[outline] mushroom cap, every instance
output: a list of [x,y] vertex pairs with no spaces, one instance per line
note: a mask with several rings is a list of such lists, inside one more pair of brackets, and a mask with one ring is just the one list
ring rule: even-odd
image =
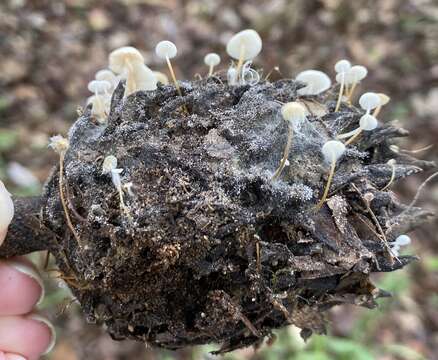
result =
[[93,93],[98,94],[103,94],[109,92],[110,90],[113,86],[109,81],[103,80],[92,80],[92,81],[88,83],[88,90]]
[[262,40],[259,35],[255,30],[251,29],[247,29],[240,32],[234,35],[227,43],[226,50],[229,56],[235,59],[240,59],[242,46],[244,47],[243,58],[244,61],[250,60],[256,57],[260,52],[262,48]]
[[14,215],[14,205],[10,194],[5,187],[2,181],[0,179],[0,232],[4,232],[12,220]]
[[136,82],[137,90],[151,91],[156,90],[157,86],[157,77],[155,73],[148,67],[144,64],[142,64],[134,67],[135,71],[135,78]]
[[120,80],[120,77],[114,74],[111,70],[107,69],[103,69],[96,72],[95,77],[96,80],[103,81],[109,81],[114,89],[118,84]]
[[407,235],[404,234],[399,236],[395,239],[395,245],[401,246],[405,246],[410,244],[411,242],[411,238]]
[[204,58],[204,63],[209,66],[215,66],[219,64],[221,60],[220,56],[216,53],[208,53]]
[[163,59],[170,58],[168,59],[174,58],[177,54],[177,49],[174,43],[170,41],[166,40],[165,40],[158,43],[155,48],[155,52],[158,57]]
[[362,95],[359,99],[359,103],[362,108],[363,109],[369,111],[376,108],[381,104],[381,100],[378,94],[371,92],[367,92]]
[[105,157],[102,167],[102,174],[110,174],[113,170],[117,168],[118,161],[116,157],[112,155],[108,155],[110,156]]
[[355,65],[350,68],[347,72],[346,77],[346,82],[347,84],[351,84],[356,83],[362,80],[367,76],[368,72],[368,70],[363,66],[359,65]]
[[378,126],[378,122],[376,118],[373,115],[369,114],[364,114],[360,119],[360,128],[365,131],[369,131],[373,130]]
[[346,149],[345,145],[341,142],[336,140],[330,140],[325,143],[322,148],[322,153],[326,162],[330,163],[334,160],[337,161],[344,153]]
[[297,102],[288,102],[282,106],[281,111],[282,117],[287,121],[303,121],[306,117],[306,110],[303,105]]
[[53,149],[56,153],[60,154],[66,151],[69,147],[69,140],[60,135],[54,135],[56,136],[52,136],[49,140],[49,147]]
[[306,87],[299,89],[298,92],[299,95],[317,95],[325,91],[330,88],[331,84],[331,80],[324,72],[316,70],[306,70],[301,72],[296,76],[296,80],[305,83]]
[[337,73],[347,73],[349,69],[350,71],[351,65],[351,64],[348,60],[344,59],[342,59],[335,64],[334,68]]
[[128,64],[134,65],[132,64],[144,63],[144,59],[141,53],[137,49],[133,47],[128,46],[126,47],[122,47],[115,50],[110,53],[109,58],[109,69],[115,73],[120,74],[129,69]]
[[386,105],[390,100],[390,97],[383,93],[378,93],[377,95],[379,96],[380,100],[380,106]]

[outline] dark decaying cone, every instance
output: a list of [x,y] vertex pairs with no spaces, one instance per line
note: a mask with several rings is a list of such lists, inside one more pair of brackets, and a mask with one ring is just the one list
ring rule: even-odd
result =
[[[134,339],[170,349],[212,342],[221,343],[220,353],[260,342],[275,329],[292,323],[301,328],[304,337],[325,331],[324,312],[335,305],[346,303],[373,308],[377,297],[387,294],[374,287],[369,278],[371,273],[397,270],[416,258],[409,256],[392,257],[385,243],[423,223],[432,214],[419,208],[401,205],[392,191],[380,191],[391,178],[392,168],[386,161],[396,157],[395,180],[420,172],[433,164],[390,152],[389,146],[397,137],[408,136],[406,131],[382,123],[375,131],[364,133],[356,143],[349,147],[338,163],[329,199],[319,212],[314,210],[328,177],[329,166],[323,162],[321,147],[325,142],[357,127],[362,111],[345,105],[333,114],[335,94],[328,92],[323,97],[301,97],[311,114],[303,124],[295,127],[289,162],[279,180],[273,182],[271,178],[281,159],[287,135],[287,124],[280,115],[281,103],[298,100],[296,90],[302,85],[292,80],[260,83],[254,86],[229,87],[217,78],[182,83],[183,97],[178,96],[173,86],[160,86],[156,92],[138,92],[122,101],[123,84],[114,92],[108,126],[98,125],[91,117],[88,108],[70,130],[70,148],[66,154],[64,178],[70,213],[81,247],[66,224],[60,201],[57,169],[49,180],[42,198],[17,201],[17,217],[0,255],[4,257],[47,248],[55,256],[61,272],[79,301],[89,322],[105,323],[114,339]],[[124,195],[130,216],[121,211],[117,192],[109,176],[102,174],[102,161],[108,155],[117,156],[123,184],[132,182],[132,194]],[[189,114],[181,110],[185,103]]]

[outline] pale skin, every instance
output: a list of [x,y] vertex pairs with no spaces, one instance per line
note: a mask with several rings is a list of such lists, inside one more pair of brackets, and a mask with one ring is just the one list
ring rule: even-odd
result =
[[[52,339],[52,333],[48,326],[44,323],[30,317],[37,314],[35,307],[43,292],[40,282],[23,272],[23,269],[27,272],[32,270],[37,277],[37,270],[31,262],[24,258],[20,257],[5,261],[5,260],[0,261],[0,360],[35,360],[40,359],[41,355],[48,349]],[[6,238],[7,229],[0,229],[0,247]],[[22,271],[16,270],[21,267]]]

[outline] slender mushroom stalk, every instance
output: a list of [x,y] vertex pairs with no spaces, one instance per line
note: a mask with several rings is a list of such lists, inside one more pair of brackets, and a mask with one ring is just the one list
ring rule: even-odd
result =
[[322,153],[324,157],[325,162],[330,163],[330,170],[326,185],[321,199],[316,206],[316,210],[321,209],[328,195],[335,171],[337,161],[344,153],[346,149],[344,144],[342,142],[334,140],[330,140],[323,145],[322,149]]
[[306,70],[296,75],[296,80],[306,84],[306,86],[298,90],[297,93],[304,96],[309,95],[317,95],[329,89],[331,85],[331,81],[329,77],[323,72],[316,70]]
[[49,145],[55,152],[59,154],[59,183],[58,181],[60,199],[64,213],[67,225],[71,231],[79,247],[82,248],[82,243],[79,236],[76,231],[71,220],[65,196],[64,189],[64,163],[65,155],[69,147],[69,141],[65,138],[60,135],[57,135],[50,138],[50,142]]
[[179,95],[182,96],[182,93],[180,87],[176,78],[174,70],[171,63],[170,59],[176,57],[177,53],[177,49],[174,43],[170,41],[165,40],[160,42],[156,45],[155,51],[157,56],[160,58],[165,60],[169,70],[173,82],[177,90]]
[[306,116],[305,113],[305,109],[300,103],[294,102],[289,102],[282,106],[281,113],[283,118],[288,124],[288,136],[287,141],[280,164],[272,177],[272,181],[276,180],[281,174],[287,163],[292,143],[293,133],[293,122],[297,122],[299,123],[305,120]]
[[144,64],[144,59],[142,55],[136,48],[132,47],[123,47],[117,49],[110,53],[109,58],[109,67],[115,74],[120,74],[126,78],[126,83],[124,97],[126,98],[130,94],[138,90],[137,79],[137,72],[140,67]]
[[367,76],[368,72],[368,70],[363,66],[359,65],[355,65],[350,68],[346,75],[346,83],[350,86],[351,86],[350,90],[347,93],[347,100],[350,104],[351,103],[355,90],[358,84]]
[[340,88],[338,97],[335,109],[335,112],[339,111],[344,91],[346,76],[347,72],[350,70],[351,66],[350,62],[347,60],[339,60],[335,65],[335,70],[337,73],[336,79],[340,84]]
[[221,60],[220,56],[216,53],[208,53],[204,58],[204,62],[208,67],[209,65],[209,70],[208,75],[209,77],[213,75],[214,69],[215,66],[219,65],[219,64]]
[[[182,92],[177,80],[174,70],[171,63],[170,59],[176,57],[177,53],[177,49],[174,43],[167,40],[165,40],[158,43],[155,48],[155,52],[158,57],[165,60],[173,82],[179,95],[179,96],[183,97]],[[183,104],[183,109],[185,113],[188,113],[187,107]]]
[[387,189],[391,186],[395,179],[395,167],[396,161],[395,159],[391,159],[386,163],[391,166],[391,176],[389,181],[381,190],[381,191],[385,191]]
[[245,62],[254,59],[260,52],[262,48],[262,41],[259,35],[256,31],[251,29],[247,29],[240,32],[236,34],[228,41],[226,49],[228,55],[234,59],[238,60],[236,69],[238,76],[244,63]]
[[373,116],[376,117],[378,116],[383,106],[387,104],[390,100],[390,97],[385,94],[381,93],[376,94],[378,95],[380,99],[380,103],[378,107],[374,109]]

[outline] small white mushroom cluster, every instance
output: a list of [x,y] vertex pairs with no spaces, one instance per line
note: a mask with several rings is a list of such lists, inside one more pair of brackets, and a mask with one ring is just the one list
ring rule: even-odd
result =
[[164,83],[168,80],[159,73],[153,72],[150,68],[145,65],[143,56],[136,48],[127,46],[116,49],[109,54],[109,69],[103,69],[96,72],[95,79],[88,84],[88,88],[94,95],[88,98],[87,103],[92,105],[92,115],[96,118],[99,123],[105,123],[110,109],[112,94],[122,79],[126,81],[124,98],[137,91],[151,91],[157,89],[157,79],[160,75],[160,81]]
[[[362,95],[359,100],[359,104],[362,109],[366,111],[364,115],[360,117],[359,123],[359,127],[347,133],[341,134],[337,136],[338,139],[351,138],[346,142],[346,146],[350,144],[364,131],[371,131],[378,127],[378,121],[374,114],[376,114],[379,110],[378,109],[386,103],[390,99],[383,94],[380,95],[372,92],[367,92]],[[371,114],[371,110],[375,110],[373,114]]]
[[252,61],[260,52],[262,48],[262,41],[258,33],[252,29],[247,29],[236,34],[227,42],[226,50],[229,56],[238,61],[237,66],[231,65],[227,72],[227,78],[229,85],[233,86],[238,85],[253,85],[258,83],[260,79],[258,72],[251,68]]
[[390,249],[394,256],[399,256],[399,253],[402,247],[407,246],[410,244],[411,244],[411,238],[407,235],[403,234],[403,235],[398,236],[393,243],[390,244]]
[[334,67],[337,74],[336,76],[336,80],[340,85],[340,89],[336,106],[335,111],[339,110],[344,93],[345,92],[348,101],[350,102],[356,88],[359,83],[366,77],[368,72],[366,68],[360,65],[356,65],[352,66],[348,60],[343,59],[337,62]]

